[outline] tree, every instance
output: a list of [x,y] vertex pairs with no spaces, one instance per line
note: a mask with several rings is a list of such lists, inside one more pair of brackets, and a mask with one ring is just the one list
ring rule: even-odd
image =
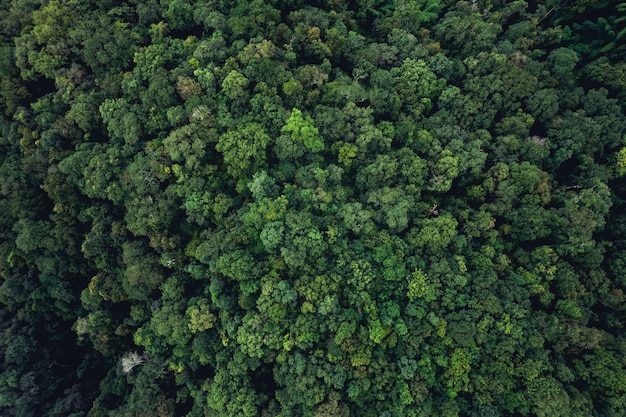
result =
[[412,229],[411,232],[410,242],[418,247],[423,248],[433,253],[437,253],[449,245],[454,237],[457,233],[456,228],[458,223],[454,217],[447,213],[433,218],[423,218],[415,223],[420,226]]
[[579,60],[578,54],[574,51],[568,48],[558,48],[550,53],[548,57],[548,62],[554,76],[561,82],[567,82],[568,80],[572,80],[575,66]]
[[256,123],[249,123],[236,130],[228,132],[220,136],[216,145],[216,150],[222,152],[224,162],[229,173],[236,178],[249,175],[249,171],[257,171],[265,159],[265,150],[271,139],[265,132],[262,126]]
[[625,155],[623,5],[605,0],[562,2],[416,0],[296,1],[61,1],[16,0],[0,3],[0,357],[0,414],[22,416],[331,416],[621,416],[626,408],[624,320],[626,281]]
[[144,364],[145,358],[141,355],[136,352],[129,352],[124,356],[122,357],[121,361],[122,371],[127,374],[131,372],[134,367]]
[[302,144],[308,150],[314,153],[322,151],[324,148],[324,143],[323,138],[319,135],[319,131],[315,126],[312,118],[308,114],[305,118],[300,110],[293,108],[291,114],[281,129],[281,133],[286,136],[295,144]]
[[163,278],[160,269],[156,265],[156,256],[150,253],[141,241],[132,241],[123,244],[124,279],[122,284],[127,293],[133,298],[140,299],[145,299],[162,282]]
[[395,79],[395,86],[397,93],[403,97],[403,105],[407,111],[417,117],[427,113],[433,108],[433,99],[440,94],[445,84],[445,79],[438,79],[436,75],[428,68],[425,61],[406,58],[400,66],[392,69],[391,72]]
[[384,187],[368,193],[367,203],[368,203],[378,208],[377,220],[381,223],[386,224],[389,228],[395,232],[403,231],[408,226],[409,222],[408,214],[413,205],[412,198],[403,192],[402,188],[398,187],[392,188]]
[[235,102],[243,102],[248,98],[248,93],[246,90],[249,84],[249,81],[246,77],[236,70],[233,70],[228,73],[224,79],[221,84],[222,90],[230,100],[232,100]]

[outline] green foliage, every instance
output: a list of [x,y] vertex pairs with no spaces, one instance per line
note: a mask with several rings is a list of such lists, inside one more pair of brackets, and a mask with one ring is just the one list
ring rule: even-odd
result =
[[558,48],[550,53],[548,57],[548,61],[553,74],[558,80],[562,80],[571,77],[574,72],[574,68],[579,60],[577,53],[571,49],[565,48]]
[[246,77],[236,70],[231,70],[228,74],[223,80],[221,85],[224,92],[230,100],[241,100],[245,99],[248,95],[245,89],[249,86],[249,81]]
[[626,162],[624,3],[601,0],[562,2],[414,0],[300,1],[168,1],[101,2],[17,0],[0,4],[0,357],[0,415],[15,416],[476,416],[622,416],[626,405],[624,322],[626,230],[624,211]]
[[422,299],[427,303],[436,300],[438,296],[438,291],[437,289],[422,270],[418,269],[411,274],[411,275],[408,279],[408,286],[407,295],[410,301]]
[[262,126],[256,123],[251,123],[245,125],[234,131],[230,131],[220,136],[215,149],[223,153],[223,159],[229,173],[236,178],[245,175],[249,167],[256,168],[265,160],[265,149],[270,141],[270,137],[265,132]]
[[281,133],[289,135],[292,141],[296,143],[302,143],[309,151],[314,153],[322,151],[324,148],[324,142],[319,133],[318,129],[314,126],[314,122],[310,116],[303,117],[302,112],[298,109],[293,108],[291,113],[285,124],[281,129]]
[[187,308],[186,313],[189,318],[188,329],[193,333],[201,332],[212,328],[216,319],[214,315],[210,311],[208,301],[205,299],[200,299],[198,303]]
[[623,176],[626,172],[626,148],[622,148],[616,155],[616,169],[617,173],[619,176]]
[[150,254],[142,244],[138,241],[130,241],[124,243],[122,247],[123,252],[122,254],[125,267],[124,274],[124,287],[131,297],[137,297],[140,299],[144,298],[162,282],[163,278],[154,255]]
[[402,97],[403,105],[410,114],[412,113],[415,117],[419,117],[432,109],[432,101],[442,90],[446,82],[444,79],[438,79],[434,73],[429,69],[425,61],[406,58],[400,67],[393,68],[392,73],[395,78],[396,90]]

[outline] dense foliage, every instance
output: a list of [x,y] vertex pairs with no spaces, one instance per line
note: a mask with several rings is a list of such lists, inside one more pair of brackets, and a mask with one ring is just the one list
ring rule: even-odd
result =
[[451,416],[623,417],[626,406],[626,136],[626,3],[604,0],[472,0],[330,0],[15,0],[0,2],[0,414],[4,416],[254,416],[271,417]]

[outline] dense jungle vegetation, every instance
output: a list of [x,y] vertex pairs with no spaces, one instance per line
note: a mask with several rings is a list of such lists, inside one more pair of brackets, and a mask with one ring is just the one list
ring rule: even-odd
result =
[[0,412],[1,416],[378,417],[624,417],[626,396],[626,3],[608,0],[315,0],[9,0],[0,2]]

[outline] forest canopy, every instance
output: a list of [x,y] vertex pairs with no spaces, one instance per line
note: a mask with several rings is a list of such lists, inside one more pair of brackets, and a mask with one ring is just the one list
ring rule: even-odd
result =
[[1,416],[385,417],[624,417],[626,396],[626,3],[607,0],[330,0],[14,0],[0,3],[0,410]]

